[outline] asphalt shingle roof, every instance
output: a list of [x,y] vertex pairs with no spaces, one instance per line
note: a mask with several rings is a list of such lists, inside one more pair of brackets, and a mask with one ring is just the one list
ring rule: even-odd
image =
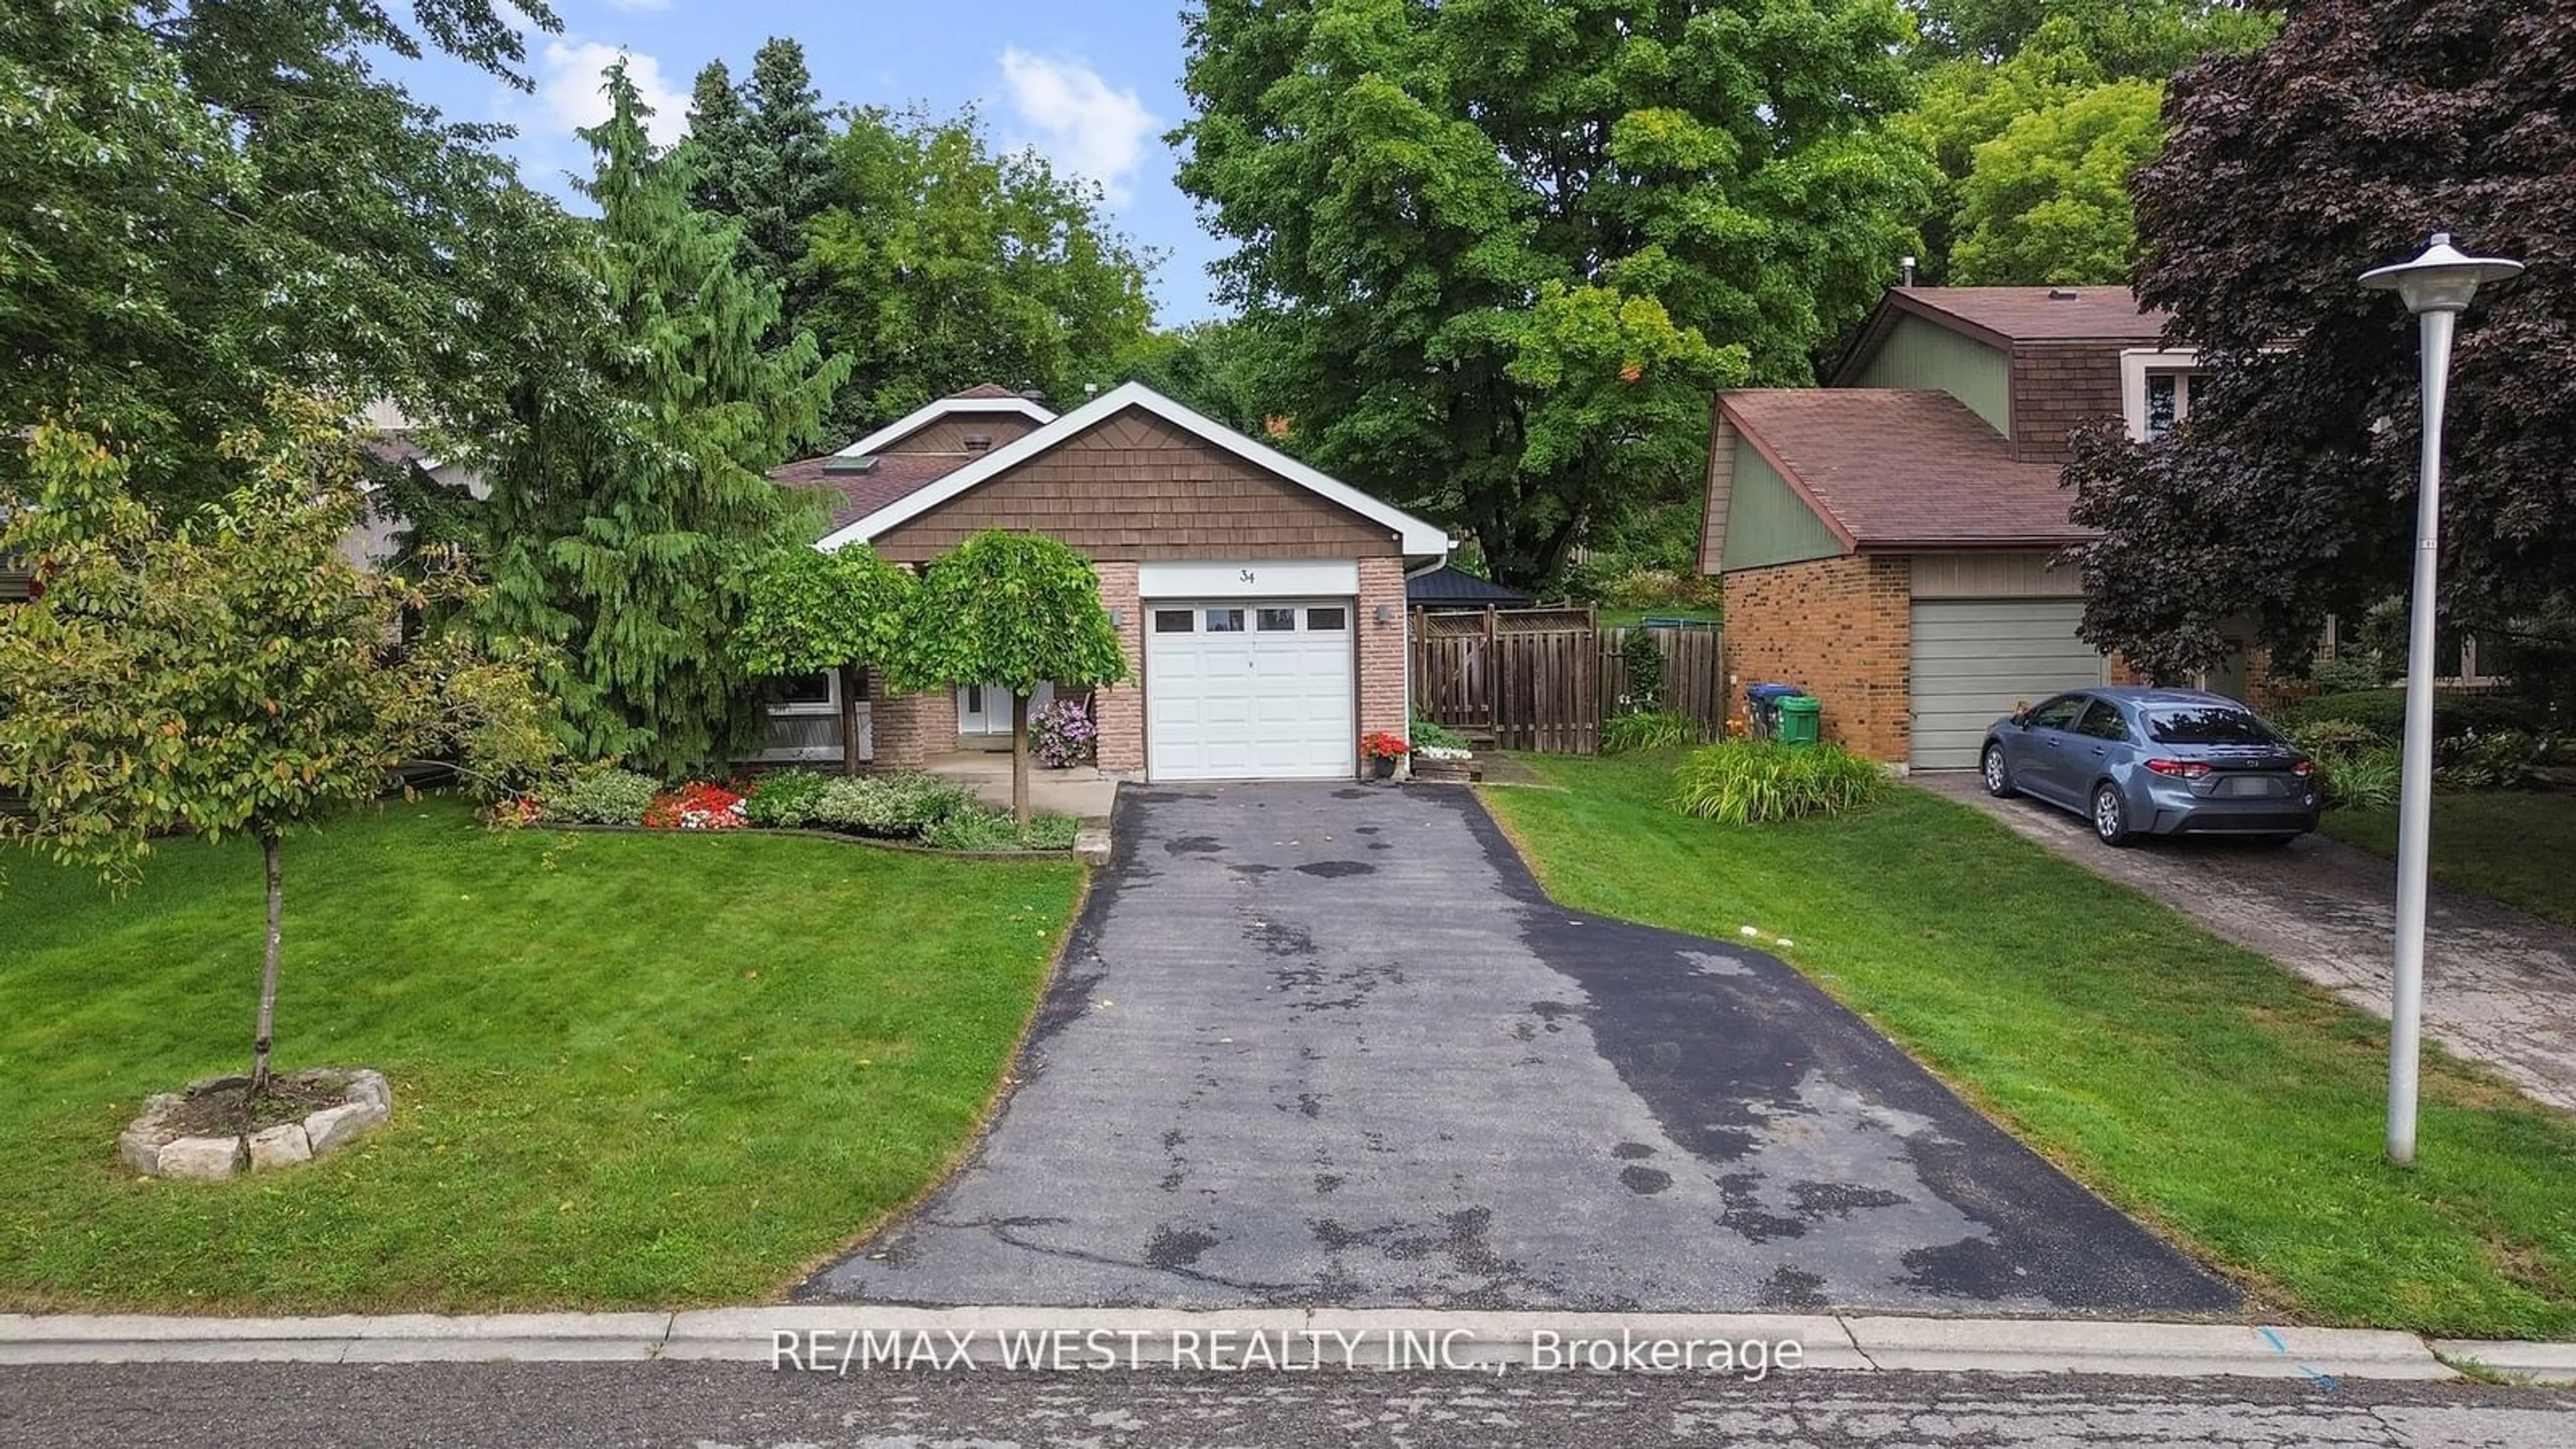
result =
[[1893,293],[1917,309],[1943,314],[2008,339],[2020,341],[2113,340],[2143,345],[2159,341],[2168,315],[2161,311],[2141,312],[2133,294],[2121,286],[2061,287],[1998,286],[1897,288]]
[[825,531],[836,531],[917,491],[974,459],[966,455],[888,454],[876,457],[871,472],[833,471],[826,466],[835,462],[850,462],[833,453],[791,462],[770,470],[767,475],[776,484],[823,489],[832,510]]
[[1895,549],[2065,543],[2092,536],[2069,520],[2072,493],[2060,486],[2058,464],[2014,461],[2006,441],[1955,397],[1931,390],[1825,388],[1732,391],[1721,398],[1726,415],[1862,548]]

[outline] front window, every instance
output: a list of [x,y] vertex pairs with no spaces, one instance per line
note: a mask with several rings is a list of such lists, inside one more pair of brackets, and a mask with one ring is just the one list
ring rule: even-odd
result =
[[838,696],[833,675],[828,670],[780,677],[770,682],[770,709],[780,713],[814,713],[827,711],[837,705]]
[[2146,379],[2146,435],[2151,440],[2162,438],[2190,414],[2192,373],[2177,371],[2149,372]]
[[2147,714],[2149,736],[2158,743],[2201,745],[2268,745],[2278,742],[2278,736],[2252,712],[2231,706],[2212,705],[2204,706],[2163,706],[2151,708]]

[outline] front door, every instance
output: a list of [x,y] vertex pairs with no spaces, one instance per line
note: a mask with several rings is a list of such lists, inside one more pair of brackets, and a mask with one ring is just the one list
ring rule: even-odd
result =
[[[1011,694],[1001,683],[987,683],[959,687],[957,694],[959,748],[1008,749],[1011,737]],[[1052,686],[1042,684],[1031,699],[1029,712],[1033,715],[1053,701]]]

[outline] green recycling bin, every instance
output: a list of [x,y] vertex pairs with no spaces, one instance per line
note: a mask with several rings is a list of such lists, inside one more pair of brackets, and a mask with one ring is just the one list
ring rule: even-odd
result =
[[1821,702],[1809,695],[1793,695],[1777,700],[1779,740],[1788,744],[1816,744],[1819,738]]

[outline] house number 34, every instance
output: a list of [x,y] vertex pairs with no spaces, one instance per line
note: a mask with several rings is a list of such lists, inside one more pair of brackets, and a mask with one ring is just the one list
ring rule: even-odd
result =
[[1255,583],[1255,571],[1251,569],[1241,569],[1239,573],[1241,583],[1250,584]]

